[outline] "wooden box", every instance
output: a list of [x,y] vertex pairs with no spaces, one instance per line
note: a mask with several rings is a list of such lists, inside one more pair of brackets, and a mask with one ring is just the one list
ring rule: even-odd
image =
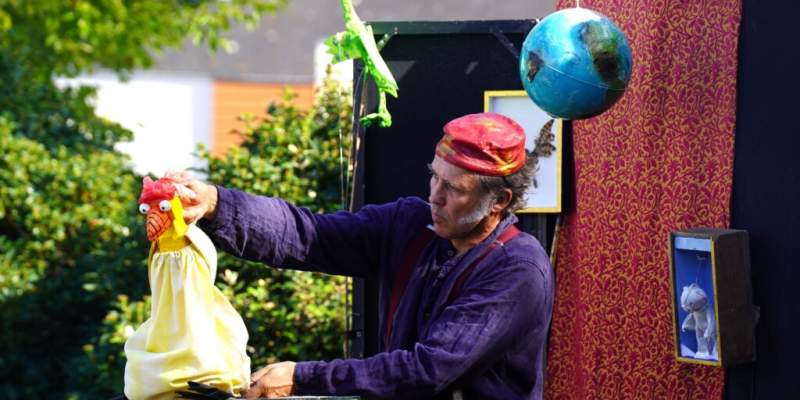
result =
[[709,228],[693,228],[669,233],[669,249],[676,357],[679,361],[721,366],[747,362],[755,360],[755,338],[754,334],[757,312],[752,300],[748,236],[746,231],[740,230]]

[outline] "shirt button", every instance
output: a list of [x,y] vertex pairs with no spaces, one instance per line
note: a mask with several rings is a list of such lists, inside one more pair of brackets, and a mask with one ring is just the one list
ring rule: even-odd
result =
[[431,318],[431,314],[430,313],[426,313],[423,315],[423,319],[425,320],[429,320]]
[[452,250],[449,250],[447,253],[448,256],[452,257],[454,253]]

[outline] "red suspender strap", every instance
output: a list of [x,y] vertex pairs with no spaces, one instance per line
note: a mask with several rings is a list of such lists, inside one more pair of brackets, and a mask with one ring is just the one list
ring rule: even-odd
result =
[[396,273],[393,287],[389,313],[387,318],[386,343],[386,348],[388,349],[392,326],[393,316],[419,259],[424,249],[431,240],[436,236],[434,231],[426,227],[417,236],[406,251]]
[[[394,314],[400,301],[416,265],[424,249],[430,241],[434,238],[435,234],[432,230],[425,227],[417,236],[405,252],[397,271],[393,286],[389,313],[387,319],[387,326],[385,343],[388,350],[391,333]],[[463,283],[481,261],[495,248],[503,245],[521,232],[515,226],[511,225],[494,241],[492,245],[466,269],[458,278],[448,297],[446,305],[447,307],[456,299],[460,296]]]
[[512,225],[504,231],[487,249],[483,254],[474,261],[470,265],[457,279],[449,295],[445,306],[448,306],[461,295],[461,290],[464,282],[471,274],[479,263],[493,250],[498,246],[502,246],[521,232],[520,230],[513,225]]
[[[522,232],[513,225],[511,225],[495,240],[483,254],[474,261],[470,265],[458,278],[453,287],[449,295],[445,306],[451,305],[461,294],[461,290],[464,282],[470,275],[481,261],[493,250],[498,246],[502,246],[517,235]],[[462,400],[467,396],[464,396],[460,388],[452,391],[450,398],[452,400]]]

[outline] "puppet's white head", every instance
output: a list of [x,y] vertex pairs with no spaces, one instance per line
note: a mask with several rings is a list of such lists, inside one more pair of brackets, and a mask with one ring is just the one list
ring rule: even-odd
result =
[[690,286],[686,286],[683,288],[683,292],[681,296],[681,305],[684,310],[689,313],[703,310],[706,308],[708,301],[705,291],[696,284],[691,284]]

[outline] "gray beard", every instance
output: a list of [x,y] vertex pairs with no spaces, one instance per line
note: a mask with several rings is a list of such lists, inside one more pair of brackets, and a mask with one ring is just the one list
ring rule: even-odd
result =
[[495,203],[495,199],[492,198],[492,196],[485,196],[481,201],[479,205],[469,214],[465,216],[458,219],[458,223],[463,224],[471,224],[480,221],[489,215],[492,207]]

